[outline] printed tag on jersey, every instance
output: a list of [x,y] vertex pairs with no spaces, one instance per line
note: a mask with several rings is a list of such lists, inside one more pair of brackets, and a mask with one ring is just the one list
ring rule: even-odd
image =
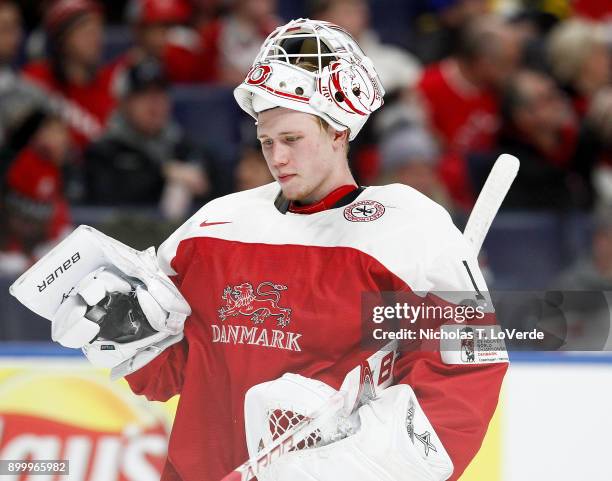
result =
[[371,200],[363,200],[351,204],[344,209],[344,216],[348,221],[355,222],[370,222],[378,219],[384,214],[385,210],[384,206],[379,202]]
[[499,325],[481,326],[442,325],[441,330],[440,349],[442,360],[445,364],[480,364],[508,362],[508,356],[503,338],[500,335],[501,329]]

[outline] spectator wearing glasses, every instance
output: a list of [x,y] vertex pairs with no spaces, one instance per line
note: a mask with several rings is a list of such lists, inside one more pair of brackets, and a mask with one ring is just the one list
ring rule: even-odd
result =
[[418,88],[430,126],[441,142],[442,150],[439,173],[457,207],[469,210],[475,199],[475,193],[467,174],[467,159],[471,154],[491,152],[496,146],[499,124],[499,91],[505,81],[517,68],[520,55],[518,38],[512,28],[497,17],[485,16],[471,21],[462,32],[457,54],[426,68],[420,81]]

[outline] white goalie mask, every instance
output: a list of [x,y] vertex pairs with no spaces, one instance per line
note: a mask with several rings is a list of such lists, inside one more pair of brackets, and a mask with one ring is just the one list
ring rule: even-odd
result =
[[264,42],[245,80],[234,91],[234,95],[241,108],[256,119],[259,112],[275,107],[282,107],[315,115],[323,119],[339,132],[350,128],[349,140],[353,140],[366,122],[370,114],[383,105],[384,89],[370,59],[366,56],[351,35],[338,26],[328,22],[298,19],[276,29]]

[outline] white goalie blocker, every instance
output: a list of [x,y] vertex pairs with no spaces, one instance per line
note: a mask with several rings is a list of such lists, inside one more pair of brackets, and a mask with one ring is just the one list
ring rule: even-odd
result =
[[[358,479],[362,481],[398,480],[403,479],[414,481],[443,481],[449,478],[453,470],[452,462],[418,402],[414,393],[408,384],[388,387],[374,400],[367,403],[347,417],[337,414],[320,424],[301,441],[257,474],[258,481],[278,481],[290,479],[294,481],[336,481],[340,479]],[[279,379],[253,386],[245,395],[245,426],[248,451],[251,459],[297,424],[306,419],[335,394],[336,390],[322,382],[295,374],[287,373]]]
[[18,279],[10,288],[10,293],[31,310],[52,322],[52,339],[66,347],[81,349],[95,366],[114,368],[112,378],[120,377],[141,367],[170,345],[181,340],[184,321],[191,312],[189,306],[175,286],[159,267],[153,248],[140,252],[88,226],[80,226]]

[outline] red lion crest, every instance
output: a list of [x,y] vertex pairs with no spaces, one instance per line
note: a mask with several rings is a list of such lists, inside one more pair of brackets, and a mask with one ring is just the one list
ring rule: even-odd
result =
[[[285,327],[289,324],[292,310],[289,308],[283,308],[278,305],[281,296],[280,292],[287,289],[285,285],[274,284],[270,282],[262,282],[257,288],[256,293],[251,283],[246,282],[235,286],[227,286],[223,292],[222,298],[226,304],[218,310],[219,317],[223,322],[228,317],[234,317],[239,315],[248,316],[256,324],[263,323],[268,317],[273,316],[277,317],[277,325],[281,327]],[[263,290],[266,287],[271,287],[271,289]]]

